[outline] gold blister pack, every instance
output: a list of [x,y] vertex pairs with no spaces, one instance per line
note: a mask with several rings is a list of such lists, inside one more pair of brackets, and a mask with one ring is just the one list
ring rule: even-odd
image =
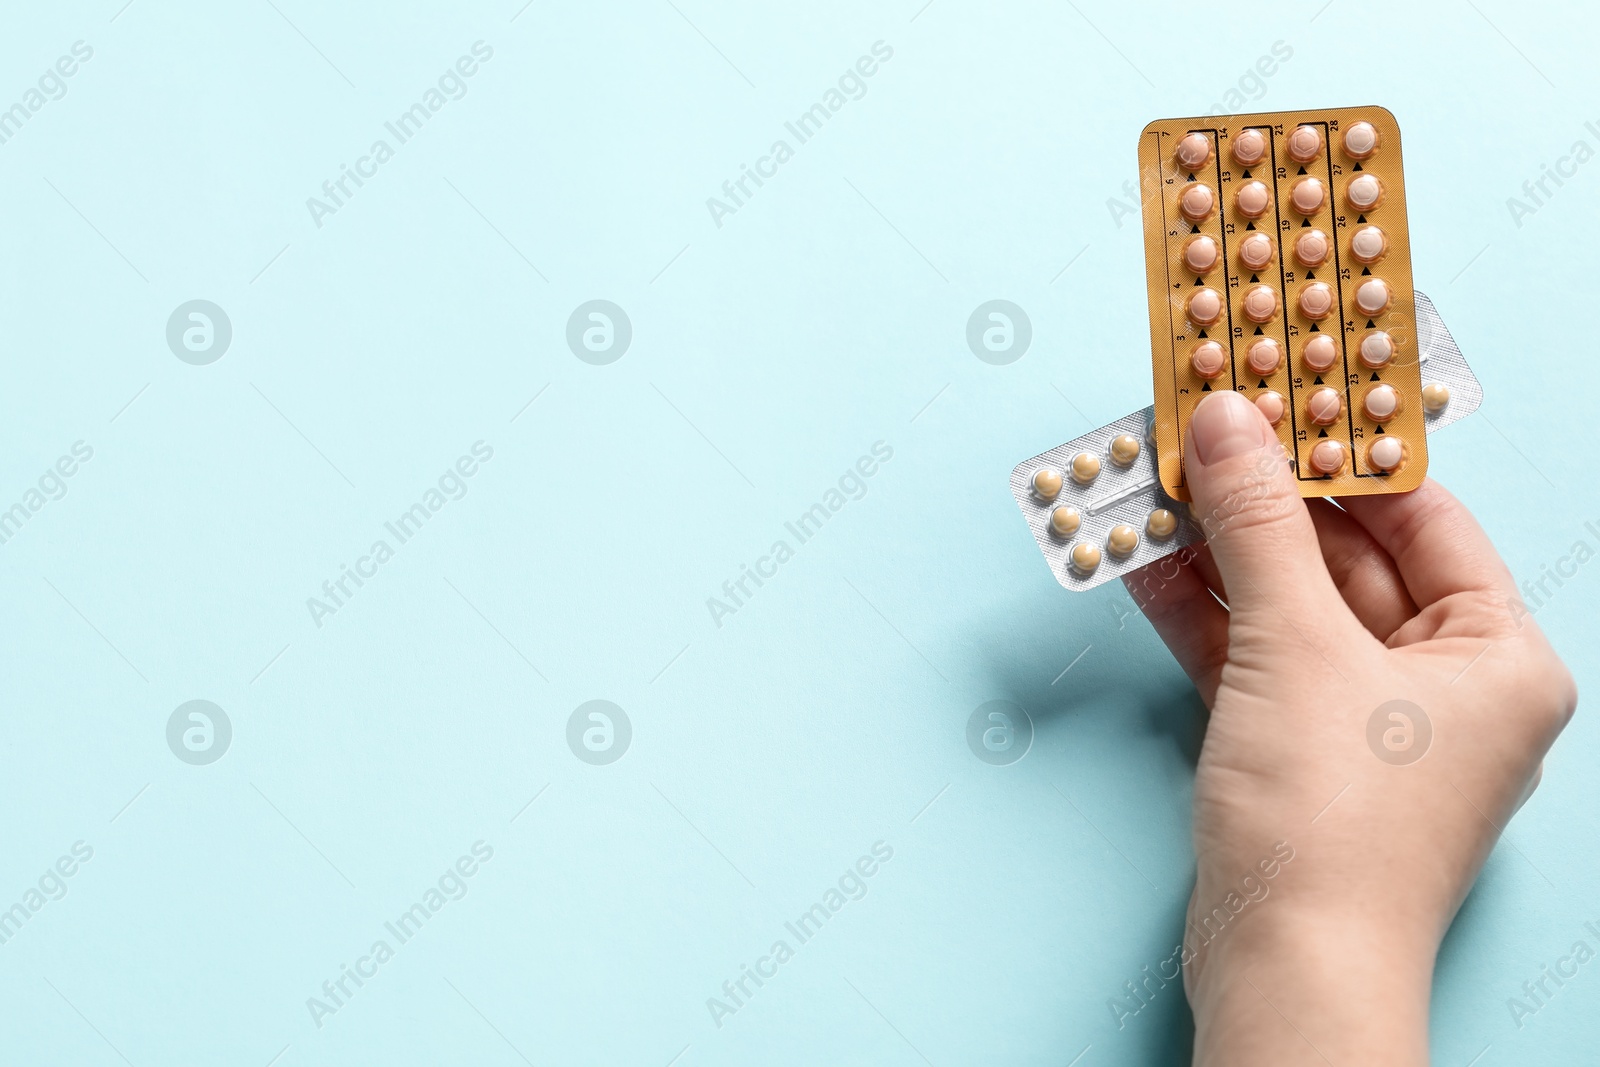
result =
[[1388,110],[1373,106],[1154,121],[1143,130],[1139,147],[1155,398],[1155,436],[1161,485],[1174,499],[1189,500],[1182,469],[1183,439],[1194,406],[1210,391],[1233,388],[1256,402],[1272,421],[1291,460],[1303,496],[1343,496],[1405,491],[1420,485],[1428,466],[1399,126]]

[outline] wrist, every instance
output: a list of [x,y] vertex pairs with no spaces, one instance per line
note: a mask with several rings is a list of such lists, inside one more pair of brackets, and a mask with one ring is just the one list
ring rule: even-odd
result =
[[1381,1067],[1428,1064],[1428,1011],[1436,946],[1431,931],[1399,928],[1370,918],[1297,911],[1281,900],[1277,909],[1267,908],[1207,943],[1191,925],[1188,940],[1200,953],[1191,966],[1189,994],[1196,1021],[1195,1063],[1240,1065],[1357,1062]]

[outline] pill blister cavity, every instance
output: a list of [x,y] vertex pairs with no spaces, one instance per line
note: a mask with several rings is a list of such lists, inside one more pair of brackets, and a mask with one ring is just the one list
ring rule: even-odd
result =
[[1202,287],[1193,291],[1187,302],[1186,312],[1190,320],[1201,326],[1211,326],[1220,321],[1226,309],[1224,299],[1218,290],[1208,287]]
[[1069,555],[1070,564],[1073,570],[1079,574],[1085,576],[1092,574],[1099,566],[1102,558],[1101,552],[1096,546],[1086,543],[1081,543],[1073,547]]
[[1375,370],[1383,368],[1393,359],[1396,348],[1393,339],[1385,330],[1374,330],[1364,334],[1359,346],[1358,354],[1363,365]]
[[1210,216],[1216,205],[1216,196],[1212,189],[1204,183],[1194,182],[1187,184],[1179,196],[1179,209],[1181,214],[1191,222],[1199,222]]
[[1271,209],[1271,195],[1266,184],[1257,180],[1250,180],[1241,185],[1236,195],[1236,203],[1240,213],[1251,219],[1259,219]]
[[1210,138],[1200,133],[1189,133],[1178,141],[1175,153],[1178,164],[1186,170],[1193,171],[1205,165],[1211,157],[1212,147]]
[[1335,303],[1335,297],[1332,287],[1320,281],[1310,283],[1301,290],[1298,299],[1298,306],[1301,313],[1307,318],[1317,321],[1325,319],[1332,313]]
[[1400,393],[1394,386],[1387,383],[1380,383],[1369,388],[1363,396],[1363,410],[1369,420],[1379,423],[1385,422],[1395,417],[1402,409],[1402,398]]
[[1259,165],[1267,156],[1267,141],[1261,130],[1252,128],[1241,131],[1232,143],[1232,153],[1236,162],[1247,168]]
[[1302,125],[1297,127],[1287,136],[1287,152],[1291,159],[1302,164],[1314,161],[1322,152],[1322,134],[1316,126]]
[[1370,278],[1357,288],[1355,299],[1357,309],[1364,315],[1371,317],[1379,314],[1388,308],[1392,300],[1392,291],[1388,283],[1383,278]]
[[1322,266],[1328,259],[1331,253],[1332,244],[1327,234],[1318,228],[1300,231],[1294,242],[1294,252],[1296,260],[1303,266],[1312,269]]
[[1302,355],[1307,367],[1314,372],[1319,374],[1330,370],[1338,360],[1338,348],[1331,336],[1320,334],[1306,341]]
[[1351,207],[1360,212],[1371,211],[1381,203],[1384,195],[1383,185],[1378,175],[1363,173],[1354,179],[1348,186],[1346,195]]
[[1177,516],[1170,510],[1163,508],[1158,508],[1151,511],[1147,518],[1145,528],[1149,536],[1157,540],[1164,540],[1170,537],[1176,531],[1178,524]]
[[1186,268],[1192,273],[1198,275],[1207,274],[1216,267],[1221,258],[1221,249],[1216,239],[1208,235],[1194,235],[1184,245],[1182,258]]
[[1310,216],[1320,211],[1326,201],[1326,191],[1323,181],[1314,177],[1305,177],[1300,179],[1291,187],[1290,200],[1295,210],[1301,215]]
[[1400,437],[1393,435],[1385,435],[1372,443],[1367,452],[1368,463],[1374,468],[1385,473],[1391,473],[1401,467],[1405,459],[1405,443]]
[[1309,462],[1313,473],[1322,476],[1333,476],[1343,470],[1346,462],[1346,447],[1340,442],[1333,439],[1327,439],[1318,442],[1311,452]]
[[1262,337],[1254,340],[1246,351],[1247,361],[1251,371],[1259,377],[1263,378],[1276,372],[1281,365],[1283,356],[1282,346],[1274,338]]
[[1275,427],[1281,424],[1287,412],[1287,402],[1282,394],[1272,390],[1268,390],[1255,398],[1255,404],[1269,423]]
[[1042,500],[1052,500],[1059,495],[1063,485],[1063,479],[1061,473],[1049,468],[1044,468],[1037,471],[1032,478],[1032,492]]
[[1072,479],[1080,485],[1086,485],[1090,483],[1099,475],[1101,468],[1101,463],[1098,457],[1088,452],[1081,452],[1073,457],[1070,467]]
[[1118,559],[1124,559],[1131,555],[1138,547],[1139,537],[1138,532],[1132,525],[1120,524],[1113,527],[1107,538],[1107,550]]
[[1253,271],[1259,271],[1270,265],[1274,257],[1274,244],[1271,237],[1261,232],[1255,232],[1247,235],[1240,244],[1239,251],[1240,260],[1245,267]]
[[1343,135],[1343,147],[1346,154],[1352,158],[1359,160],[1364,160],[1372,156],[1379,149],[1380,141],[1377,130],[1370,122],[1358,121],[1347,128]]
[[1306,406],[1307,417],[1313,423],[1320,426],[1328,426],[1338,421],[1343,409],[1343,401],[1339,392],[1328,386],[1314,388],[1307,397]]
[[1449,404],[1451,397],[1449,388],[1442,383],[1435,382],[1425,385],[1422,391],[1423,406],[1429,414],[1437,414],[1443,411]]
[[1273,287],[1262,283],[1247,288],[1243,301],[1243,312],[1250,321],[1259,324],[1265,324],[1275,319],[1279,311],[1279,300],[1277,290]]
[[1359,229],[1351,239],[1351,255],[1359,262],[1369,265],[1379,262],[1387,253],[1387,239],[1381,228],[1373,224]]
[[1226,366],[1227,356],[1226,352],[1218,342],[1209,340],[1198,344],[1191,354],[1191,366],[1197,375],[1206,379],[1214,379],[1221,375]]
[[1138,438],[1130,434],[1121,434],[1114,438],[1109,449],[1110,456],[1113,462],[1122,467],[1127,467],[1134,463],[1140,454],[1141,447]]
[[1061,538],[1066,539],[1075,535],[1081,524],[1081,516],[1077,509],[1063,505],[1057,505],[1050,513],[1049,522],[1052,533]]

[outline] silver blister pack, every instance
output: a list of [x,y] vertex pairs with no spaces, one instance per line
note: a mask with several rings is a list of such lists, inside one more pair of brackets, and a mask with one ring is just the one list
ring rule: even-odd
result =
[[1425,412],[1425,427],[1428,433],[1474,413],[1483,401],[1483,389],[1430,298],[1419,290],[1415,294],[1419,357],[1424,388],[1434,384],[1442,385],[1449,391],[1450,401],[1441,410]]
[[[1035,540],[1061,586],[1073,591],[1088,590],[1204,539],[1202,530],[1191,517],[1188,505],[1167,496],[1160,487],[1153,436],[1153,405],[1019,463],[1010,474],[1011,491]],[[1424,386],[1443,385],[1449,392],[1448,404],[1424,418],[1428,433],[1470,415],[1482,404],[1483,390],[1430,298],[1420,291],[1415,293],[1418,328],[1418,348]],[[1061,490],[1053,500],[1043,500],[1033,491],[1033,476],[1042,469],[1063,473]],[[1110,552],[1107,539],[1118,525],[1130,526],[1138,534],[1137,546],[1125,557]],[[1070,537],[1059,536],[1051,529],[1051,512],[1058,507],[1075,509],[1080,525]],[[1100,551],[1099,565],[1085,574],[1073,568],[1068,554],[1084,543]],[[1113,460],[1112,442],[1124,434],[1136,438],[1140,446],[1137,457],[1124,467]],[[1070,474],[1075,456],[1092,455],[1099,462],[1099,473],[1086,484],[1079,484]],[[1177,521],[1173,532],[1167,537],[1154,537],[1146,527],[1152,511],[1168,510]]]

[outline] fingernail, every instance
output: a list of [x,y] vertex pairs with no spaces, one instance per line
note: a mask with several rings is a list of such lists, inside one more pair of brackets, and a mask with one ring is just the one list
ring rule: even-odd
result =
[[1202,399],[1195,409],[1190,422],[1190,434],[1196,460],[1206,466],[1261,448],[1268,443],[1269,424],[1254,404],[1235,390],[1213,394]]

